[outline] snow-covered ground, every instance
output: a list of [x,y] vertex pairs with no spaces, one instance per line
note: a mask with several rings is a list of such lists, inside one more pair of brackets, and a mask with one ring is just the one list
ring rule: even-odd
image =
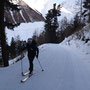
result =
[[[15,64],[8,66],[10,67],[4,68],[0,68],[0,90],[90,90],[90,63],[86,60],[85,59],[86,55],[85,54],[74,47],[71,47],[62,43],[63,44],[45,44],[40,46],[39,48],[40,50],[39,59],[44,69],[44,71],[42,72],[38,62],[36,58],[35,57],[34,64],[34,74],[28,81],[24,83],[20,83],[20,80],[24,78],[24,76],[21,76],[21,61],[20,61]],[[28,71],[28,59],[26,55],[25,58],[23,60],[23,70],[24,72]]]

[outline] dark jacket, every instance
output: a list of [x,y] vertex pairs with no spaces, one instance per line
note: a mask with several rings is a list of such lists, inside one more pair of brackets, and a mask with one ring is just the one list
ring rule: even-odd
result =
[[31,57],[32,57],[36,56],[38,59],[39,50],[37,46],[32,43],[31,45],[27,43],[26,47],[28,52],[28,56]]

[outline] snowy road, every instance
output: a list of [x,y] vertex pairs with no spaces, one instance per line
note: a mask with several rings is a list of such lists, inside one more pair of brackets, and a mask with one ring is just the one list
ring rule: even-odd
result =
[[[23,77],[22,78],[20,71],[21,73],[21,62],[19,62],[16,64],[9,66],[11,67],[5,68],[0,68],[0,90],[90,90],[90,67],[86,60],[83,59],[83,54],[79,53],[76,49],[72,49],[69,47],[64,46],[56,44],[45,44],[47,45],[42,45],[40,48],[40,52],[39,59],[44,69],[44,72],[42,72],[40,67],[36,58],[35,57],[34,64],[34,72],[35,74],[26,82],[24,84],[20,83],[20,81]],[[23,60],[23,66],[24,71],[27,71],[28,69],[28,61],[26,56]]]

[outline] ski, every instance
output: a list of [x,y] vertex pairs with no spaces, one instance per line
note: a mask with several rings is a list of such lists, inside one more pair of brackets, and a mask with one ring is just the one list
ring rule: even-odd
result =
[[24,73],[23,72],[22,76],[25,76],[31,72],[29,71]]
[[22,81],[21,79],[21,83],[23,83],[27,81],[33,74],[28,75],[26,78],[25,77]]

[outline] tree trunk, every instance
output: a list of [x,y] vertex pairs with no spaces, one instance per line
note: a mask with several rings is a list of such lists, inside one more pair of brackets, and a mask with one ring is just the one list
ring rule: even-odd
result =
[[0,35],[1,43],[2,57],[4,64],[5,67],[9,65],[8,63],[8,59],[9,59],[7,47],[6,40],[5,30],[4,19],[4,0],[0,0]]
[[88,21],[90,24],[90,9],[89,12],[89,17]]

